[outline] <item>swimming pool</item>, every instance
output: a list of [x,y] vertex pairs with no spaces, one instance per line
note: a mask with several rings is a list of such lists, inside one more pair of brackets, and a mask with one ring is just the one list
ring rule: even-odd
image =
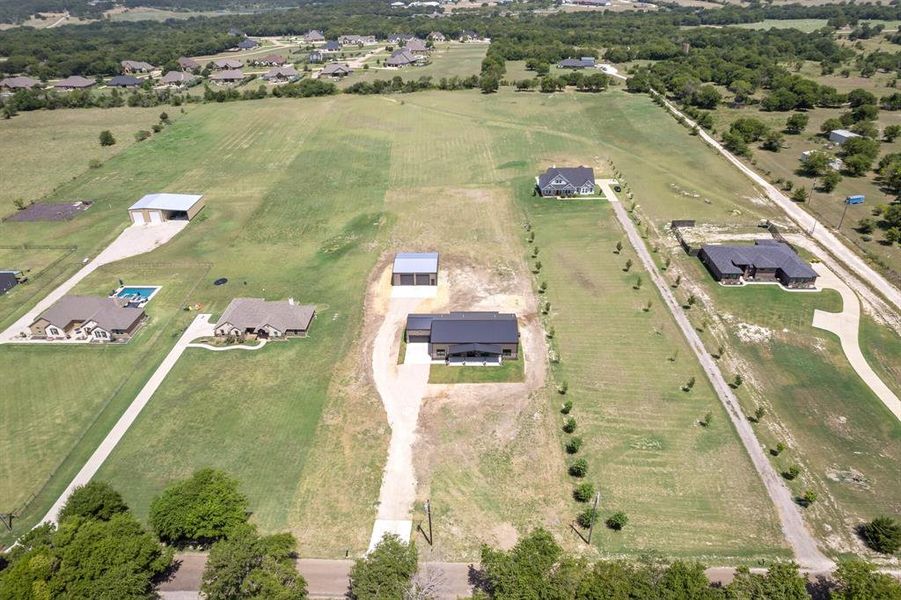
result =
[[135,305],[142,308],[161,288],[161,286],[123,286],[116,290],[111,296],[121,298],[127,299],[130,305]]

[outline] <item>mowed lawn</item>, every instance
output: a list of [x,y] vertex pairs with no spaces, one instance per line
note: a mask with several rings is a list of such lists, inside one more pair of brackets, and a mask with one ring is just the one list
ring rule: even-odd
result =
[[390,80],[397,76],[405,80],[416,80],[422,77],[431,77],[436,84],[442,77],[455,77],[464,78],[481,73],[481,65],[488,48],[488,44],[469,43],[469,44],[448,43],[437,45],[430,55],[431,63],[424,66],[413,66],[396,69],[382,68],[376,61],[383,63],[391,53],[384,52],[370,57],[366,62],[370,69],[358,69],[352,74],[341,81],[340,87],[345,87],[361,81]]
[[[860,549],[852,527],[881,514],[897,512],[901,488],[897,466],[901,458],[901,425],[850,367],[834,334],[811,327],[814,309],[839,312],[842,304],[839,294],[831,289],[820,293],[788,293],[775,286],[750,286],[735,290],[718,286],[698,264],[688,264],[686,269],[712,300],[712,313],[728,316],[719,323],[730,349],[722,361],[726,371],[741,372],[747,382],[736,391],[748,415],[761,405],[770,413],[756,427],[759,440],[771,449],[781,442],[789,448],[778,457],[769,456],[780,473],[793,464],[802,467],[802,476],[789,484],[793,492],[801,496],[807,488],[816,490],[823,500],[804,511],[808,521],[835,552]],[[897,365],[901,364],[901,341],[888,328],[865,317],[862,323],[861,346],[872,367],[895,393],[901,392]],[[692,316],[699,322],[702,311]],[[756,335],[747,335],[753,326]]]

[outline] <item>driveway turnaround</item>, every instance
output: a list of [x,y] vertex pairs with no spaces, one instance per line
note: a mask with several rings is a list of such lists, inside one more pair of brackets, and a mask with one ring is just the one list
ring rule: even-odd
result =
[[404,327],[407,314],[414,311],[420,302],[420,298],[391,298],[387,312],[374,340],[372,356],[372,366],[375,385],[384,406],[391,431],[387,463],[384,471],[379,497],[379,505],[369,547],[370,552],[386,533],[396,534],[402,541],[409,541],[412,530],[411,512],[416,496],[416,482],[413,464],[412,450],[416,437],[415,433],[423,395],[426,391],[430,366],[426,363],[396,365],[396,357],[392,351]]
[[209,321],[211,314],[198,314],[117,422],[111,430],[41,521],[57,523],[58,514],[75,487],[83,485],[90,481],[137,418],[140,413],[192,340],[213,335],[214,325]]
[[0,333],[0,343],[19,342],[27,341],[19,335],[23,332],[28,333],[28,326],[35,321],[37,317],[77,285],[83,279],[103,265],[148,252],[169,241],[187,225],[188,221],[168,221],[151,225],[133,225],[127,228],[106,248],[77,272],[51,292],[24,315],[2,333]]
[[712,357],[708,352],[654,263],[634,224],[614,193],[610,180],[599,180],[600,184],[630,242],[700,363],[730,418],[777,511],[784,536],[794,552],[797,562],[804,568],[825,571],[834,569],[834,563],[821,553],[814,539],[807,528],[790,492],[767,458],[739,404]]
[[[887,300],[897,308],[901,309],[901,292],[850,249],[825,226],[787,197],[783,193],[746,165],[726,149],[702,128],[698,127],[699,137],[735,166],[756,184],[763,189],[769,198],[778,206],[799,226],[837,258],[843,262],[864,281],[883,294]],[[654,90],[650,92],[661,99],[672,113],[683,118],[689,127],[695,127],[696,123],[684,115],[675,106]]]
[[901,401],[878,376],[869,365],[860,348],[859,339],[860,301],[851,289],[821,262],[811,265],[818,274],[817,284],[821,287],[835,289],[842,295],[843,309],[841,313],[832,313],[816,309],[813,318],[813,326],[833,333],[838,336],[845,356],[855,371],[872,391],[897,418],[901,421]]

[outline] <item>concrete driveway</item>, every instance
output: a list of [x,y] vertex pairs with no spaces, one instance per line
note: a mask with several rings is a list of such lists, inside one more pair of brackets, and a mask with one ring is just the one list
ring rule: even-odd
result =
[[74,489],[89,482],[114,449],[167,376],[191,341],[201,337],[210,337],[213,333],[214,325],[209,321],[211,314],[198,314],[132,402],[105,438],[76,475],[50,509],[41,522],[57,522],[59,512]]
[[384,406],[391,431],[388,455],[379,495],[379,505],[369,547],[371,551],[386,533],[395,533],[404,541],[410,540],[412,525],[411,512],[416,496],[416,482],[413,464],[412,449],[416,439],[416,430],[422,399],[426,391],[430,365],[420,362],[422,352],[418,344],[412,344],[414,362],[398,365],[393,349],[404,327],[407,314],[414,312],[421,300],[417,298],[392,298],[389,303],[388,311],[375,337],[372,353],[372,368],[375,385]]
[[818,275],[817,287],[836,289],[842,297],[843,308],[841,313],[832,313],[816,309],[813,318],[813,326],[833,333],[838,336],[843,352],[854,370],[897,419],[901,420],[901,402],[897,396],[879,377],[870,366],[862,353],[859,342],[860,301],[857,296],[849,287],[822,263],[814,263],[812,266]]
[[27,342],[20,334],[28,332],[28,326],[35,321],[37,317],[70,291],[81,281],[101,266],[127,258],[148,252],[167,242],[187,226],[188,221],[168,221],[151,225],[133,225],[127,228],[106,248],[77,272],[52,291],[12,325],[0,334],[0,343]]

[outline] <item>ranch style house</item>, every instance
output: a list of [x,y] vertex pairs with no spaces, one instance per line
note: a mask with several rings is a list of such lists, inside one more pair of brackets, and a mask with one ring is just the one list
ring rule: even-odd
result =
[[544,173],[538,176],[536,180],[536,187],[540,195],[544,197],[569,197],[581,195],[592,195],[595,191],[595,179],[593,169],[589,167],[551,167]]
[[215,335],[219,337],[231,336],[242,339],[246,338],[273,339],[289,337],[305,337],[315,313],[315,305],[298,305],[291,299],[284,301],[269,301],[259,298],[235,298],[230,303],[215,326]]
[[516,316],[512,314],[493,312],[453,312],[445,314],[408,314],[406,325],[406,339],[408,343],[428,343],[428,352],[432,360],[443,360],[449,363],[462,362],[493,362],[500,363],[504,358],[517,359],[519,339],[518,324]]
[[38,317],[29,327],[33,339],[60,340],[68,339],[87,340],[98,342],[125,341],[130,339],[143,322],[146,316],[143,309],[128,306],[128,299],[69,295],[63,297]]
[[737,285],[746,281],[761,282],[778,282],[787,288],[814,288],[817,275],[807,262],[803,261],[788,244],[772,239],[759,239],[753,246],[725,245],[703,245],[697,256],[719,283],[730,285]]

